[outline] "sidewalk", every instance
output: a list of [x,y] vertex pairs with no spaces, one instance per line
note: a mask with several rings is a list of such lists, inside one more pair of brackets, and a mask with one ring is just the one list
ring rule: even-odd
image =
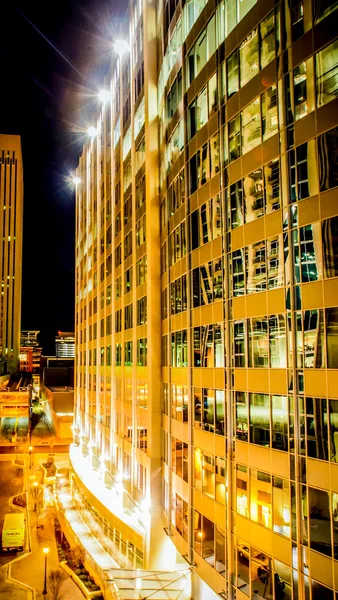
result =
[[[29,507],[28,516],[30,524],[31,553],[18,561],[11,564],[10,571],[10,576],[19,581],[34,588],[36,592],[36,600],[47,598],[42,594],[44,585],[44,559],[43,548],[48,547],[49,551],[47,558],[47,579],[49,573],[53,570],[60,569],[59,565],[54,530],[54,506],[47,506],[39,516],[38,521],[39,526],[43,524],[43,528],[36,529],[36,515],[30,490],[33,486],[33,480],[42,483],[42,470],[37,467],[27,471],[28,509]],[[83,600],[84,596],[73,580],[69,578],[63,584],[62,589],[65,599],[78,600]],[[30,479],[31,474],[36,478]]]

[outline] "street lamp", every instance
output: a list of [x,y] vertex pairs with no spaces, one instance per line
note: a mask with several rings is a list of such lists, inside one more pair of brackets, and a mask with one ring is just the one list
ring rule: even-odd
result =
[[47,593],[47,556],[49,552],[49,547],[46,547],[42,549],[45,556],[45,562],[44,581],[44,586],[43,595],[46,595]]
[[33,448],[32,446],[29,446],[29,450],[30,464],[30,470],[32,467],[32,460],[31,455]]

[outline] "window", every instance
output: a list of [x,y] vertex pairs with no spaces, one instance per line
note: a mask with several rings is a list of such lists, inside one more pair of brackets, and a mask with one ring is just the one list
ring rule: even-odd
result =
[[125,354],[124,361],[125,366],[131,366],[132,364],[132,341],[127,341],[129,342],[125,342],[124,346],[125,350]]
[[136,248],[139,248],[146,240],[146,215],[144,215],[137,221],[136,226]]
[[137,344],[136,348],[137,352],[137,365],[140,366],[147,366],[147,340],[146,338],[142,338],[137,340]]
[[256,146],[261,142],[261,128],[260,105],[260,99],[256,98],[253,102],[244,109],[241,114],[242,126],[242,140],[241,144],[242,148],[242,153],[244,154],[249,151]]
[[262,125],[263,141],[269,138],[278,132],[278,125],[277,102],[277,92],[276,85],[273,85],[265,91],[262,95]]
[[249,35],[241,44],[239,48],[240,68],[240,81],[241,87],[244,85],[258,73],[259,69],[259,58],[258,51],[259,53],[258,40],[258,30],[254,29]]
[[122,309],[120,309],[115,312],[115,332],[117,333],[121,331],[122,329]]
[[338,217],[332,217],[332,218],[322,221],[322,238],[323,254],[324,276],[325,278],[338,277],[338,255],[336,250],[338,246]]
[[188,358],[187,335],[187,330],[183,330],[181,331],[177,331],[171,334],[171,366],[176,367],[184,367],[188,366]]
[[319,162],[319,177],[320,191],[324,191],[332,188],[338,186],[338,127],[318,136],[318,155],[322,158]]
[[238,50],[234,51],[226,61],[227,69],[227,93],[228,99],[235,93],[239,90],[239,69]]
[[130,304],[124,307],[124,328],[125,330],[129,329],[133,327],[133,312],[132,310],[133,306],[134,305]]
[[121,246],[121,242],[115,249],[115,268],[117,268],[121,263],[122,257]]
[[289,153],[290,192],[291,199],[292,201],[301,200],[318,193],[317,161],[315,140],[311,140],[293,149]]
[[147,323],[147,297],[145,296],[137,300],[137,325],[143,325]]
[[122,287],[121,276],[115,280],[115,298],[117,299],[121,297]]
[[125,294],[129,293],[132,289],[133,275],[133,267],[131,267],[125,271],[124,276],[124,294]]
[[314,20],[315,24],[318,23],[327,16],[337,9],[338,5],[338,0],[315,0],[313,4]]
[[115,362],[116,366],[121,366],[122,362],[122,345],[121,343],[117,343],[116,345],[115,343]]
[[145,200],[145,176],[137,183],[136,188],[136,210],[138,210],[143,204]]
[[132,231],[131,231],[129,232],[128,232],[124,239],[124,259],[128,258],[132,253]]
[[318,108],[334,99],[338,96],[338,40],[335,40],[334,42],[316,54],[316,81],[317,103]]
[[223,341],[223,329],[221,324],[213,324],[215,325],[210,325],[193,328],[194,367],[224,367],[225,361],[225,349]]
[[146,282],[147,270],[147,255],[143,255],[136,263],[136,286],[142,285]]
[[190,51],[188,57],[187,73],[188,77],[187,86],[189,87],[190,85],[209,59],[212,56],[216,49],[216,19],[214,15]]
[[186,255],[186,243],[185,222],[183,222],[171,233],[168,241],[169,243],[169,264],[172,265],[182,258]]
[[170,314],[173,315],[178,314],[186,310],[187,310],[187,298],[186,279],[186,275],[183,276],[170,283]]

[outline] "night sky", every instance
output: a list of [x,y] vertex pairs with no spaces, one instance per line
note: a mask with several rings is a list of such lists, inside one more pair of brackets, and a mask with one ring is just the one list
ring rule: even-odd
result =
[[[82,146],[83,132],[90,123],[91,115],[97,103],[95,94],[100,88],[112,59],[112,40],[120,35],[126,24],[127,0],[50,0],[44,3],[37,0],[24,0],[18,3],[6,1],[1,4],[0,38],[0,133],[21,134],[22,140],[24,175],[24,215],[22,329],[41,329],[40,340],[44,354],[55,354],[54,337],[58,330],[74,331],[74,279],[75,193],[67,184],[66,177],[77,165]],[[58,50],[53,49],[43,36],[47,38]]]

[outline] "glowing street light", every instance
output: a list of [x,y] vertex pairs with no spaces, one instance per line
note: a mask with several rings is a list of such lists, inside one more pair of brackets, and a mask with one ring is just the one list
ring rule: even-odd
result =
[[109,90],[101,89],[98,95],[99,99],[102,103],[103,104],[105,104],[110,101],[111,96]]
[[95,127],[91,126],[90,126],[87,131],[88,136],[93,139],[94,138],[96,137],[97,133],[97,129]]
[[81,182],[81,179],[79,177],[75,176],[72,177],[72,182],[76,188]]
[[126,53],[129,52],[129,43],[127,42],[128,41],[123,39],[119,39],[115,41],[113,45],[115,52],[120,56],[121,56]]
[[45,557],[45,562],[44,581],[44,586],[43,595],[46,595],[47,593],[47,556],[49,552],[50,548],[48,547],[43,548],[43,550]]

